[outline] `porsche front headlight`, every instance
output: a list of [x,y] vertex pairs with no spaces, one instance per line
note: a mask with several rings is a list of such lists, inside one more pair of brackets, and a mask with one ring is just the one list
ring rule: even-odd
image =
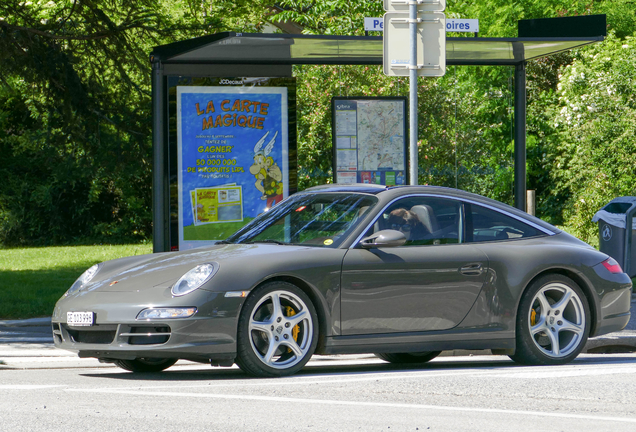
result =
[[74,283],[67,291],[64,296],[67,296],[79,290],[94,278],[94,277],[98,272],[102,264],[95,264],[85,271]]
[[205,263],[197,266],[186,273],[176,282],[171,291],[174,296],[182,296],[188,294],[202,286],[205,283],[218,271],[219,265],[216,263]]

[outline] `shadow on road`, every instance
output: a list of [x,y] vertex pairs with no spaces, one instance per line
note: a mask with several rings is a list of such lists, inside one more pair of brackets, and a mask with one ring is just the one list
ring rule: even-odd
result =
[[[537,366],[528,366],[517,364],[503,356],[492,358],[476,359],[472,357],[463,358],[457,357],[441,357],[429,363],[414,365],[397,365],[388,363],[334,364],[329,360],[312,363],[290,378],[303,378],[337,376],[341,377],[380,373],[384,374],[423,371],[444,371],[453,372],[478,369],[484,371],[509,370],[513,369],[517,371],[529,368],[536,370]],[[239,379],[263,380],[262,378],[255,378],[246,374],[239,369],[218,367],[206,369],[206,365],[201,364],[201,370],[179,370],[179,366],[159,373],[136,373],[120,371],[113,373],[82,373],[80,376],[125,381],[165,382],[178,381],[227,381]],[[636,362],[636,354],[616,356],[602,355],[589,355],[578,358],[564,367],[594,365],[623,364]]]

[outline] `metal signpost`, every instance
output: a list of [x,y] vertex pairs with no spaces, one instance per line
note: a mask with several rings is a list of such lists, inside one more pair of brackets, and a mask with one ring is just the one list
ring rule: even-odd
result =
[[[445,0],[384,0],[384,8],[387,12],[384,16],[384,53],[383,57],[384,73],[389,76],[409,76],[410,88],[409,98],[410,102],[410,144],[409,148],[410,184],[414,185],[418,184],[418,105],[417,80],[418,76],[443,76],[445,72],[446,57],[445,16],[442,12],[445,8]],[[410,44],[404,44],[408,37]],[[406,53],[405,46],[410,47]]]

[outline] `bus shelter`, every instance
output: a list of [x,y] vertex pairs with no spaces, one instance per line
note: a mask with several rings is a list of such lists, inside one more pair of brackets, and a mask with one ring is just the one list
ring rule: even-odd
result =
[[[153,234],[154,252],[175,250],[174,208],[171,211],[171,179],[174,169],[170,162],[174,157],[175,125],[169,114],[175,103],[171,95],[174,90],[176,79],[193,78],[258,78],[267,77],[275,79],[292,78],[292,65],[383,65],[383,38],[379,36],[339,36],[280,34],[254,34],[225,32],[155,47],[150,56],[152,67],[153,137]],[[524,211],[526,207],[526,63],[531,60],[601,41],[605,35],[605,16],[593,16],[519,21],[519,38],[446,37],[446,64],[462,66],[490,65],[514,67],[514,186],[515,206]],[[295,136],[295,128],[289,128],[288,134]],[[287,150],[295,158],[295,147]]]

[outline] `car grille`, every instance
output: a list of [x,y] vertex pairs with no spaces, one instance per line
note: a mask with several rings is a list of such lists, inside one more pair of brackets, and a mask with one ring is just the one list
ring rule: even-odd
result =
[[76,343],[99,344],[108,344],[112,343],[116,335],[117,325],[97,325],[84,328],[71,327],[63,325],[66,332],[70,337],[72,341]]

